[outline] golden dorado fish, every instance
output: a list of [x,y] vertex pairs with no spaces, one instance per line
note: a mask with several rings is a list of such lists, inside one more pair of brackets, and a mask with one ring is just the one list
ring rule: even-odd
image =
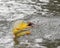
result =
[[28,30],[25,29],[31,28],[33,23],[29,22],[25,22],[23,21],[21,22],[14,27],[12,31],[15,37],[18,37],[31,34],[32,33]]

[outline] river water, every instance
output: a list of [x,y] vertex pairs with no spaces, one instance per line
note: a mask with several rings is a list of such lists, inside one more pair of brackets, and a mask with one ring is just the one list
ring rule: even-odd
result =
[[[0,0],[0,48],[60,48],[60,1],[58,0]],[[20,44],[15,45],[13,40],[13,36],[12,29],[14,25],[17,21],[20,21],[23,20],[27,22],[29,21],[30,22],[34,22],[32,23],[36,24],[34,28],[32,29],[31,30],[32,35],[26,36],[24,36],[18,39],[19,43]]]

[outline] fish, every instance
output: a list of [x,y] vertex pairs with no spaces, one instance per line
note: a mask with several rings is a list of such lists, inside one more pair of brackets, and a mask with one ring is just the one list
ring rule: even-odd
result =
[[30,35],[31,34],[30,30],[24,30],[26,29],[34,27],[31,25],[34,23],[29,22],[25,22],[23,21],[21,22],[20,23],[15,26],[17,27],[14,27],[12,31],[15,37],[20,37],[26,35]]

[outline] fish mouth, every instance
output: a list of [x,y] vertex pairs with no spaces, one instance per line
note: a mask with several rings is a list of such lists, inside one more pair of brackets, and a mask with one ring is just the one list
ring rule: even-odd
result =
[[27,22],[28,24],[28,26],[33,27],[35,24],[31,22]]

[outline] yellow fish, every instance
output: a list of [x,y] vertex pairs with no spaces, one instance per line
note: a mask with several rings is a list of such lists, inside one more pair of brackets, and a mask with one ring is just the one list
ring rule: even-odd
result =
[[[25,30],[24,30],[32,27],[32,23],[29,22],[27,23],[23,21],[16,25],[16,27],[13,28],[13,31],[12,31],[14,35],[15,35],[15,37],[19,37],[19,36],[28,35],[32,33],[29,30]],[[25,31],[24,31],[25,30]]]

